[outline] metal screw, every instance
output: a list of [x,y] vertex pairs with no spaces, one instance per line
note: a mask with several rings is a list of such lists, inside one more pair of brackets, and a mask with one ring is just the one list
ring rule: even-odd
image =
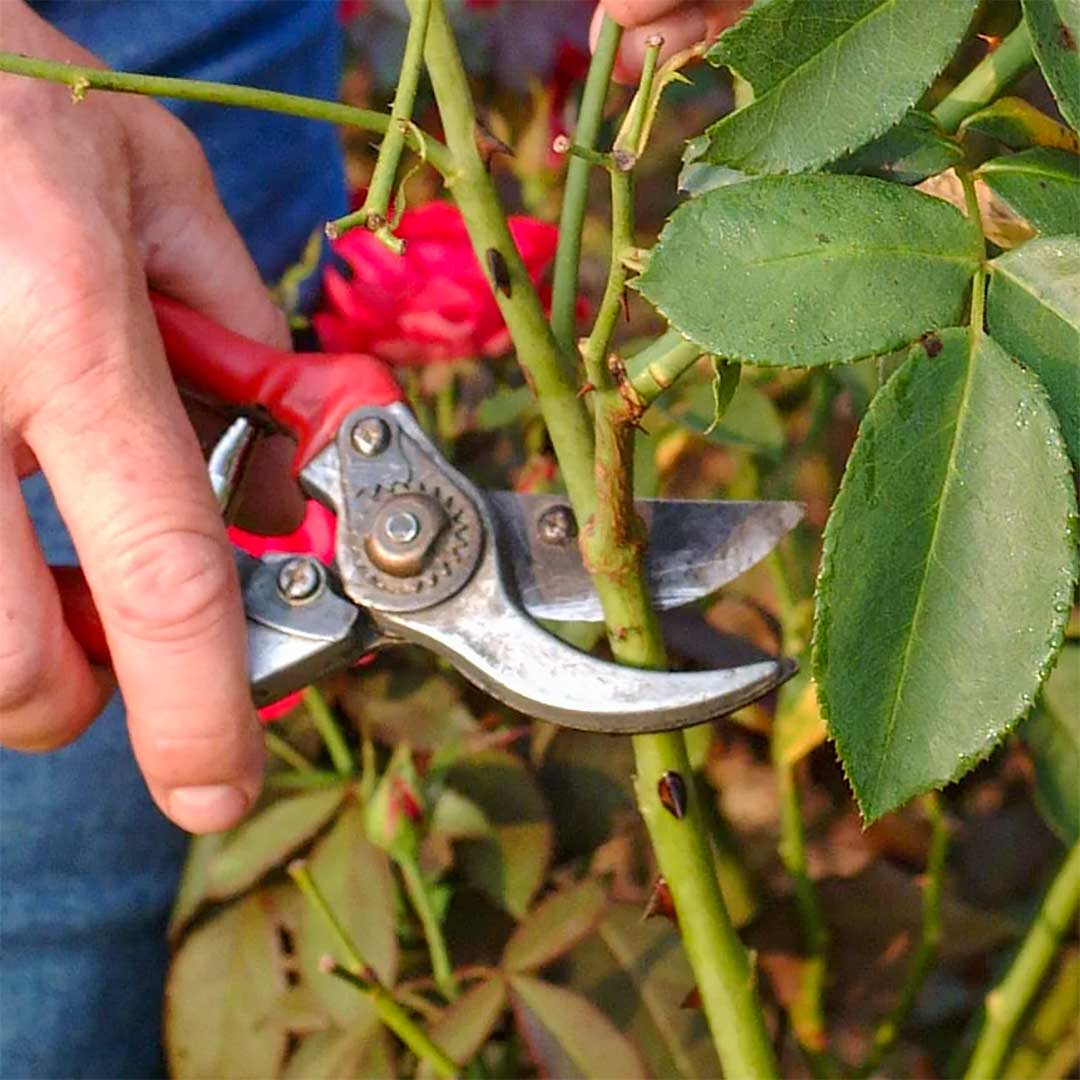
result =
[[362,455],[368,457],[376,456],[386,449],[390,440],[390,430],[386,422],[378,417],[372,416],[359,420],[351,431],[351,442],[356,451]]
[[286,559],[278,570],[277,585],[282,598],[291,604],[298,604],[313,598],[321,588],[323,578],[321,571],[311,559],[302,557]]
[[541,514],[537,522],[537,529],[540,539],[545,543],[554,545],[566,543],[577,534],[576,520],[570,508],[564,505],[551,506]]
[[388,538],[397,543],[404,544],[410,543],[418,537],[421,530],[421,523],[416,515],[408,511],[401,511],[393,514],[385,522],[384,531]]

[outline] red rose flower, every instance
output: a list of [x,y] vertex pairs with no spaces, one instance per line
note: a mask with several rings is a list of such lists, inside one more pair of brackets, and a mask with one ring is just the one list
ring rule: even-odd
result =
[[[315,330],[327,352],[365,352],[394,365],[411,366],[447,361],[495,357],[507,351],[511,341],[492,293],[488,274],[475,257],[459,211],[446,202],[432,202],[404,213],[395,234],[407,243],[403,256],[394,255],[366,229],[356,228],[334,242],[335,250],[352,271],[350,281],[332,267],[324,273],[325,308],[314,316]],[[557,241],[557,227],[528,217],[511,217],[510,230],[532,280],[536,283],[553,260]]]

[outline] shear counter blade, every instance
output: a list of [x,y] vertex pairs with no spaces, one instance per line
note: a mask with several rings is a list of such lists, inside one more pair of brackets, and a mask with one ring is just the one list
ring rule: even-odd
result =
[[[647,577],[655,605],[662,610],[681,606],[711,594],[764,558],[803,517],[804,507],[797,502],[658,500],[638,500],[636,507],[648,531]],[[483,491],[483,497],[494,517],[500,542],[522,603],[532,617],[551,620],[593,622],[604,619],[591,579],[582,564],[576,538],[576,524],[565,500],[559,497],[524,495],[503,491]]]

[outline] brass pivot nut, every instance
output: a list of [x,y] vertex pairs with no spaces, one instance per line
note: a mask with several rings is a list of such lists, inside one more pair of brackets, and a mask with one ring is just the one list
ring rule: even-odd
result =
[[425,494],[403,493],[388,500],[380,509],[364,542],[364,547],[372,563],[380,570],[395,577],[404,578],[415,576],[423,570],[437,542],[449,523],[447,513],[437,500]]

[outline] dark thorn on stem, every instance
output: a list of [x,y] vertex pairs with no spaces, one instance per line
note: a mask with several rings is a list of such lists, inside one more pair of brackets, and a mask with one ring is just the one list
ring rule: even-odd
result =
[[657,788],[660,801],[664,808],[678,820],[682,820],[686,815],[688,808],[688,791],[683,777],[677,771],[669,770],[663,774],[658,782]]
[[495,287],[504,294],[507,298],[511,298],[512,286],[509,268],[504,256],[496,248],[488,248],[485,254],[488,267]]
[[625,322],[629,323],[631,319],[630,304],[629,294],[627,288],[624,287],[621,294],[621,302],[623,310],[624,320]]
[[596,388],[594,384],[590,382],[585,382],[578,390],[576,394],[577,398],[582,398],[589,393],[594,392]]
[[497,153],[513,157],[515,155],[513,149],[490,131],[487,127],[477,120],[474,126],[474,136],[478,151],[486,171],[490,173],[492,160]]
[[699,989],[696,985],[686,996],[679,1007],[685,1009],[702,1009],[702,1001]]

